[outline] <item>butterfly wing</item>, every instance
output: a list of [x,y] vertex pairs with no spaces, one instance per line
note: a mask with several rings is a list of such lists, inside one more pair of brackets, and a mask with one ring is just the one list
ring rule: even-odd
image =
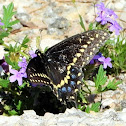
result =
[[[55,89],[58,90],[59,95],[61,95],[61,97],[66,97],[66,96],[70,97],[70,95],[77,91],[80,87],[83,75],[82,72],[82,67],[90,62],[90,61],[97,52],[98,50],[105,42],[109,37],[109,34],[106,32],[102,30],[91,30],[93,31],[88,31],[71,37],[48,49],[45,54],[48,59],[49,63],[53,66],[50,70],[52,74],[57,73],[58,73],[57,77],[60,78],[56,81],[58,82],[53,84]],[[55,75],[54,78],[51,76],[50,77],[53,82],[54,82],[55,78]]]
[[28,78],[32,86],[43,85],[49,85],[53,83],[51,81],[47,74],[45,64],[42,59],[41,56],[42,58],[40,51],[38,54],[37,52],[37,57],[34,58],[30,60],[30,61],[27,67],[27,70],[26,70]]

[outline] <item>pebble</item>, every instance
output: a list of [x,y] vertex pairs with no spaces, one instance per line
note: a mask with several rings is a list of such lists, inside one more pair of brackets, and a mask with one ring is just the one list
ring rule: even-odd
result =
[[70,109],[66,109],[65,113],[54,114],[50,113],[45,113],[45,115],[44,116],[40,116],[36,115],[34,111],[32,110],[25,110],[23,115],[19,116],[13,116],[9,117],[5,116],[0,116],[0,126],[4,125],[5,126],[41,126],[109,126],[118,126],[116,125],[122,126],[126,126],[126,108],[122,111],[118,112],[113,109],[106,110],[105,112],[101,113],[92,113],[88,114],[79,110],[75,109],[76,108],[72,108]]

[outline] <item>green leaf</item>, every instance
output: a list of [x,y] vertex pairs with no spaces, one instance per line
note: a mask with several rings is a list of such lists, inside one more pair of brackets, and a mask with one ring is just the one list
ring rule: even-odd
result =
[[85,33],[86,30],[84,25],[83,20],[80,14],[79,13],[80,23],[80,24],[84,31]]
[[14,110],[12,110],[7,112],[11,115],[17,115],[19,113]]
[[21,47],[27,48],[28,46],[29,45],[25,45],[31,40],[26,36],[23,41],[21,45]]
[[46,47],[43,52],[44,54],[48,49],[49,47]]
[[8,36],[10,34],[6,32],[2,32],[0,35],[0,39],[4,39],[3,38]]
[[114,78],[111,82],[110,80],[107,86],[108,89],[111,90],[115,90],[119,87],[116,86],[118,85],[123,81],[117,81],[116,83]]
[[5,87],[3,88],[7,88],[9,84],[9,80],[5,80],[0,78],[0,86]]
[[89,105],[88,105],[85,111],[85,112],[90,113],[90,109]]
[[92,111],[99,112],[101,103],[99,102],[95,102],[97,103],[93,103],[90,109]]
[[10,27],[15,24],[19,23],[19,20],[13,20],[15,21],[11,21],[8,26],[9,27]]
[[19,100],[18,103],[17,107],[16,105],[18,111],[19,110],[21,109],[22,101]]
[[80,99],[81,97],[82,103],[87,103],[86,99],[85,98],[85,94],[84,96],[85,92],[81,90],[80,89],[79,95]]
[[2,40],[0,40],[0,45],[4,44],[4,41]]
[[93,23],[90,23],[89,26],[89,30],[93,30]]
[[17,23],[12,21],[11,23],[10,20],[11,20],[13,15],[15,15],[16,12],[13,12],[14,7],[13,3],[10,3],[7,7],[7,9],[4,5],[3,8],[3,17],[2,21],[4,24],[4,26],[2,27],[6,28],[12,26],[12,24]]
[[107,80],[106,71],[105,72],[102,65],[101,64],[98,71],[98,75],[97,73],[96,78],[93,78],[95,83],[95,86],[100,93],[101,91],[101,86],[105,84]]
[[78,110],[79,108],[82,112],[86,107],[85,106],[81,106],[81,104],[78,105]]
[[5,60],[7,63],[8,64],[12,66],[13,64],[8,56],[5,56]]

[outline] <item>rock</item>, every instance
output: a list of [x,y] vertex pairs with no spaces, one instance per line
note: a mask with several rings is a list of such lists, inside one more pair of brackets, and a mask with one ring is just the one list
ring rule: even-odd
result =
[[49,25],[47,33],[52,34],[54,34],[63,35],[65,31],[67,31],[69,24],[68,20],[66,18],[60,17],[56,19],[55,20],[52,24]]
[[126,119],[125,121],[126,115],[126,107],[122,112],[118,112],[113,109],[109,109],[102,113],[95,113],[95,112],[87,114],[87,113],[81,111],[74,108],[70,109],[66,109],[65,113],[54,114],[50,113],[45,113],[45,115],[44,116],[40,116],[36,115],[36,113],[32,110],[25,110],[23,115],[19,116],[13,116],[9,117],[5,116],[0,116],[0,126],[2,125],[7,126],[15,126],[13,125],[20,126],[89,126],[87,125],[94,126],[106,126],[110,125],[111,126],[115,126],[119,125],[124,126],[126,125]]
[[21,29],[23,26],[22,27],[21,23],[18,23],[12,26],[13,30]]
[[26,13],[18,13],[14,16],[19,20],[22,21],[27,22],[31,20],[31,17]]
[[121,109],[125,109],[126,107],[126,100],[125,99],[121,101]]

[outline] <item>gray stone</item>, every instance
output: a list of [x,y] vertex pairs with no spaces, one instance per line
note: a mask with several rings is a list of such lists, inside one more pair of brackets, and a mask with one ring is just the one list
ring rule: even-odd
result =
[[122,100],[121,103],[121,109],[122,109],[126,108],[126,99],[124,100]]
[[24,26],[21,25],[21,23],[18,23],[12,26],[13,31],[14,30],[20,29]]
[[26,13],[17,13],[15,16],[16,18],[22,22],[23,20],[23,22],[27,22],[31,20],[31,17]]

